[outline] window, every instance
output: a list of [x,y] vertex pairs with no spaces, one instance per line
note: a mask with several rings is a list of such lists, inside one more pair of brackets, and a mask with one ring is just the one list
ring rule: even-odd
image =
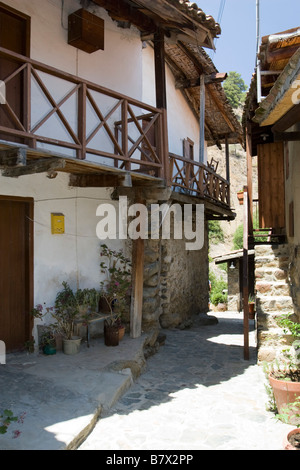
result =
[[191,139],[187,138],[183,140],[183,156],[188,159],[194,160],[194,143]]

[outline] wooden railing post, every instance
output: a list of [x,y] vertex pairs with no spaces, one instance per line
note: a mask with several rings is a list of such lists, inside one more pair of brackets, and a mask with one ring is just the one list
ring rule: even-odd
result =
[[78,136],[81,146],[80,150],[77,151],[77,158],[83,161],[86,157],[86,112],[87,90],[86,83],[82,83],[78,90]]
[[[128,158],[128,102],[127,100],[123,100],[122,107],[122,147],[123,153],[125,158]],[[131,166],[129,161],[125,161],[125,169],[130,172],[130,166]]]
[[[24,83],[23,87],[24,91],[23,93],[24,101],[23,99],[24,105],[24,115],[23,122],[25,130],[29,135],[31,131],[31,70],[32,66],[28,63],[25,68],[24,71]],[[36,139],[32,138],[33,139],[27,139],[28,141],[28,145],[33,148],[37,147],[36,146]]]

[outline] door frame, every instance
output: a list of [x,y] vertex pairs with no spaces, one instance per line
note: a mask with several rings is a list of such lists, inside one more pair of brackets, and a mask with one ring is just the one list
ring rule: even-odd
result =
[[32,331],[34,324],[34,318],[30,313],[34,306],[34,199],[29,197],[21,197],[5,195],[0,195],[0,201],[6,201],[26,203],[28,206],[28,241],[27,245],[28,251],[28,257],[27,255],[28,265],[27,270],[28,276],[26,290],[26,300],[28,311],[28,313],[26,333],[29,341],[33,339]]

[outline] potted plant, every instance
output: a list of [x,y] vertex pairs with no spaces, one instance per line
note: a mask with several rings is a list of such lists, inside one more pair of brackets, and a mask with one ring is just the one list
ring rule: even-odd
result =
[[255,317],[255,297],[253,295],[249,295],[248,300],[249,315],[249,319],[254,319]]
[[274,395],[274,398],[278,412],[281,414],[283,409],[288,405],[294,402],[300,395],[300,324],[294,321],[291,314],[279,316],[277,322],[279,326],[283,328],[283,332],[285,335],[289,333],[291,338],[292,344],[282,349],[280,357],[274,362],[267,367],[268,379]]
[[297,397],[295,401],[289,404],[282,409],[281,413],[276,415],[276,418],[283,422],[287,424],[296,425],[296,428],[292,429],[285,437],[283,442],[283,446],[285,450],[300,450],[300,397]]
[[96,312],[98,311],[100,294],[96,289],[90,289],[87,288],[83,289],[78,289],[75,294],[75,298],[77,302],[78,306],[79,313],[84,317],[91,311]]
[[52,355],[56,354],[56,339],[55,335],[53,331],[50,327],[45,327],[40,337],[40,345],[44,354],[48,355]]
[[101,287],[101,296],[104,300],[108,308],[110,316],[104,323],[104,332],[105,344],[109,346],[115,346],[119,344],[119,338],[120,320],[121,314],[127,303],[130,293],[131,274],[130,273],[130,261],[123,255],[122,251],[115,251],[108,248],[104,243],[101,247],[101,264],[100,262],[101,272],[105,275],[105,279],[100,283]]
[[52,316],[55,322],[52,326],[56,331],[62,335],[63,339],[63,350],[65,354],[75,354],[79,352],[80,348],[81,338],[74,335],[74,327],[79,314],[78,302],[75,295],[67,282],[62,282],[63,290],[56,295],[55,306],[52,312]]
[[244,191],[242,190],[237,192],[237,197],[239,201],[239,204],[242,205],[243,205],[244,195]]

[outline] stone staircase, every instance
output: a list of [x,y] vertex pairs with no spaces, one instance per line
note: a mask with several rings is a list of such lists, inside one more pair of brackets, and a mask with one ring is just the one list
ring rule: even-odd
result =
[[280,340],[282,331],[278,326],[275,320],[278,316],[284,313],[292,313],[294,309],[292,299],[290,294],[289,277],[289,248],[287,244],[279,245],[259,245],[255,247],[255,287],[256,293],[257,333],[258,361],[270,361],[274,359],[281,344]]

